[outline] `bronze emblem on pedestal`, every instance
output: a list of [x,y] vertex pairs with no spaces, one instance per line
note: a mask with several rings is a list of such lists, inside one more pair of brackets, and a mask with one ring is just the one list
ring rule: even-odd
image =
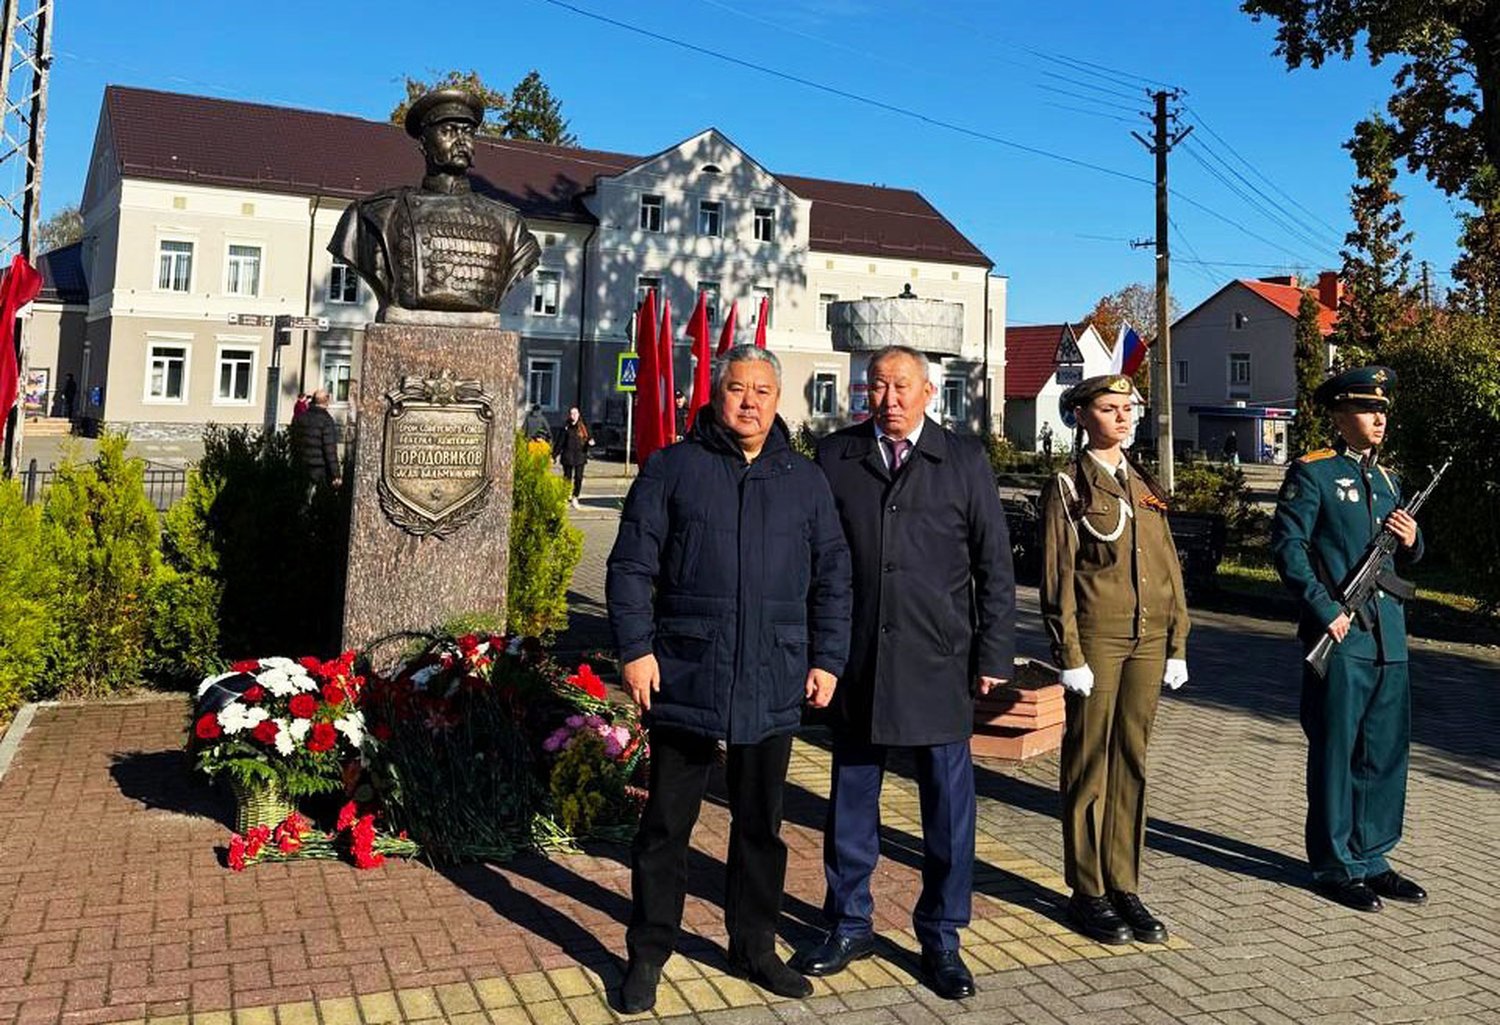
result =
[[490,449],[494,418],[494,400],[476,380],[456,380],[447,369],[435,378],[403,377],[400,387],[386,393],[381,473],[377,488],[382,510],[395,526],[418,537],[445,537],[464,525],[485,507],[492,482],[489,475]]

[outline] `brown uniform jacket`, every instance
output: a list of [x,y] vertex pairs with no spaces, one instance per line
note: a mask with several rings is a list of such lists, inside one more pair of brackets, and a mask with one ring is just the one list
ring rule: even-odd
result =
[[1056,476],[1044,490],[1042,519],[1045,543],[1039,601],[1055,658],[1061,668],[1078,668],[1086,663],[1079,636],[1131,638],[1167,635],[1167,658],[1184,659],[1189,625],[1181,572],[1166,513],[1132,469],[1128,475],[1133,515],[1121,520],[1123,492],[1118,481],[1087,453],[1081,461],[1094,495],[1080,523],[1069,516],[1071,469],[1066,483]]

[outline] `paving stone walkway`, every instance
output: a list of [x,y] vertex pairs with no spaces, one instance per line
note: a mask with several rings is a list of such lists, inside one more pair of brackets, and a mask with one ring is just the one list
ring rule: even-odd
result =
[[[1099,947],[1063,926],[1055,756],[1022,765],[982,762],[975,919],[964,946],[981,992],[957,1005],[939,1000],[917,983],[909,913],[919,885],[920,837],[911,773],[896,760],[883,804],[883,859],[875,885],[882,955],[827,981],[806,1001],[774,1000],[724,973],[722,902],[728,819],[718,785],[695,833],[682,954],[671,961],[655,1018],[698,1023],[1141,1022],[1500,1022],[1500,897],[1487,864],[1500,846],[1500,659],[1492,649],[1417,644],[1414,660],[1414,744],[1406,837],[1394,860],[1433,892],[1429,905],[1362,916],[1322,902],[1304,889],[1301,843],[1303,741],[1296,720],[1296,656],[1286,624],[1206,613],[1196,616],[1189,657],[1194,680],[1164,700],[1152,748],[1152,795],[1144,896],[1175,931],[1168,947]],[[181,697],[101,705],[39,707],[21,718],[6,741],[13,756],[0,781],[0,1023],[155,1021],[287,1025],[436,1021],[586,1025],[618,1019],[605,1000],[620,974],[629,881],[624,849],[604,845],[580,855],[443,869],[396,861],[370,873],[321,862],[255,866],[240,875],[221,867],[228,802],[190,776],[181,748],[188,713]],[[790,863],[781,937],[787,950],[818,935],[822,886],[819,858],[828,772],[826,737],[809,730],[795,746],[787,809]],[[600,643],[603,561],[616,521],[605,500],[579,515],[587,551],[574,583],[579,615],[565,644],[580,649]],[[1033,592],[1022,590],[1021,650],[1044,655]]]

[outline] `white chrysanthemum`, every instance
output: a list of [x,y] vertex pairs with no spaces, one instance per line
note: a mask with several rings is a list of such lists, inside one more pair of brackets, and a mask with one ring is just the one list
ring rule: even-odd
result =
[[264,667],[289,671],[296,667],[297,663],[293,660],[289,658],[277,656],[262,659],[260,664]]
[[287,730],[292,739],[300,743],[304,740],[311,727],[312,723],[311,719],[298,718],[293,720]]
[[244,712],[244,719],[248,726],[253,727],[264,721],[270,717],[266,709],[259,707],[247,707]]
[[216,717],[218,724],[226,735],[234,735],[246,729],[248,724],[245,719],[245,707],[237,703],[231,703],[218,713]]
[[352,747],[359,748],[362,744],[364,737],[364,726],[362,714],[355,712],[334,722],[335,729],[344,735]]
[[237,672],[229,671],[205,678],[197,689],[196,696],[201,698],[210,688],[228,678],[239,675]]
[[320,690],[320,684],[318,680],[308,674],[304,673],[300,676],[293,674],[290,681],[303,692],[316,692]]
[[300,688],[293,681],[288,672],[280,668],[274,668],[258,674],[257,681],[274,696],[281,697],[287,697],[298,692]]
[[274,742],[278,753],[284,756],[290,756],[295,749],[294,740],[290,733],[289,725],[285,719],[276,719],[275,723],[279,728]]

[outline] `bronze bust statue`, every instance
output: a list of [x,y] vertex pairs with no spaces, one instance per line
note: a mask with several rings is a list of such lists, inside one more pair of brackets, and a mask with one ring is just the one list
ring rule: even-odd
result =
[[427,168],[420,187],[403,186],[371,195],[351,205],[344,213],[327,249],[353,268],[371,287],[379,302],[378,322],[498,324],[498,307],[509,289],[536,266],[540,251],[522,216],[508,204],[473,193],[467,173],[473,161],[475,132],[484,115],[484,103],[465,90],[448,88],[430,91],[413,103],[405,118],[405,131],[421,143]]

